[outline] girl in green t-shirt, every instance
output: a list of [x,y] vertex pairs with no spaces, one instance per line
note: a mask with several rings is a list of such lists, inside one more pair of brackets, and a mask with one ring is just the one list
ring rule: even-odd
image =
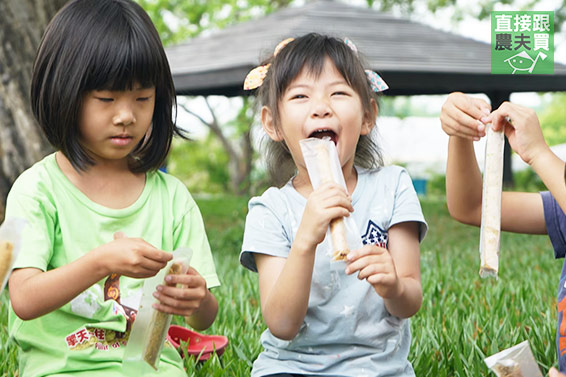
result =
[[[14,184],[8,197],[6,217],[24,217],[27,221],[20,252],[9,282],[12,311],[9,320],[9,331],[20,347],[20,377],[62,374],[120,376],[123,353],[139,301],[143,279],[153,276],[171,260],[171,251],[179,247],[191,247],[194,253],[192,266],[186,274],[175,275],[155,292],[157,311],[184,316],[189,325],[197,329],[209,328],[217,315],[218,303],[208,288],[219,285],[199,210],[186,189],[178,180],[157,170],[164,162],[174,134],[180,133],[173,120],[175,92],[167,59],[155,27],[143,9],[131,0],[71,0],[52,19],[45,32],[34,65],[31,92],[31,108],[45,135],[56,151],[23,173]],[[160,364],[160,374],[171,376],[185,375],[179,354],[172,347],[165,347]]]

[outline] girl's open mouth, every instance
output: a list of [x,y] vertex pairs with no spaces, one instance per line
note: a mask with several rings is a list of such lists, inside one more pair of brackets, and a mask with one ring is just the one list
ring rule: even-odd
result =
[[333,131],[329,129],[321,129],[313,132],[308,136],[321,139],[325,137],[329,137],[336,146],[337,142],[337,134]]

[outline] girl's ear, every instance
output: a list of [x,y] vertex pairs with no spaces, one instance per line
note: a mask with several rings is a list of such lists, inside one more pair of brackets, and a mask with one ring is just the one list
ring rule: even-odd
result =
[[283,141],[283,137],[282,137],[277,130],[271,109],[267,106],[263,106],[261,110],[261,121],[264,129],[267,134],[273,141],[278,142]]
[[362,124],[361,135],[368,135],[371,131],[375,125],[377,116],[378,114],[378,107],[376,102],[373,98],[371,99],[370,100],[370,111],[365,111],[363,122]]

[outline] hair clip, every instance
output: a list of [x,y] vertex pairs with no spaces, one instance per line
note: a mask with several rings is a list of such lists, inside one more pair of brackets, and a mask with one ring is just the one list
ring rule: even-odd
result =
[[[365,72],[371,88],[376,93],[384,91],[390,88],[389,87],[379,74],[371,70],[367,69]],[[343,41],[349,48],[353,50],[356,55],[358,55],[358,50],[354,43],[350,39],[346,37]]]
[[[253,68],[247,75],[244,81],[243,90],[252,90],[257,88],[261,86],[267,74],[270,64],[266,64]],[[275,48],[273,55],[274,57],[289,43],[295,39],[293,38],[287,38],[279,43]]]

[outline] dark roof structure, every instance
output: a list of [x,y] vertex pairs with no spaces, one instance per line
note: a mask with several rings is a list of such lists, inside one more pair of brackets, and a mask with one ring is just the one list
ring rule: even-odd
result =
[[270,54],[277,43],[285,38],[315,32],[350,38],[356,45],[371,68],[381,74],[390,87],[388,95],[441,94],[456,91],[490,93],[500,92],[504,93],[534,91],[566,91],[566,66],[555,63],[555,75],[491,75],[490,44],[432,28],[423,24],[366,8],[355,6],[332,0],[317,0],[300,7],[290,7],[261,18],[233,26],[205,36],[200,36],[184,43],[166,49],[178,95],[218,95],[235,96],[245,94],[241,88],[246,74],[264,58]]

